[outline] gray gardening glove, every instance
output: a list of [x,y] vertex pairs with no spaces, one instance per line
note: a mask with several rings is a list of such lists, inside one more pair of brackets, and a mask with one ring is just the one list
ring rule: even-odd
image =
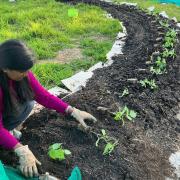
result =
[[90,127],[87,125],[86,124],[84,121],[86,119],[90,120],[94,123],[98,121],[97,120],[95,117],[88,113],[84,111],[78,110],[80,109],[73,108],[70,106],[69,105],[68,110],[70,113],[71,111],[70,115],[76,119],[79,123],[79,127],[81,127],[86,130],[88,130]]
[[42,165],[41,164],[35,157],[28,147],[28,145],[23,146],[19,147],[14,150],[16,154],[19,158],[20,167],[19,165],[20,170],[22,173],[23,174],[27,177],[31,177],[39,175],[38,174],[38,172],[36,164]]
[[44,174],[39,176],[39,180],[61,180],[53,176],[49,175],[49,173],[47,172]]

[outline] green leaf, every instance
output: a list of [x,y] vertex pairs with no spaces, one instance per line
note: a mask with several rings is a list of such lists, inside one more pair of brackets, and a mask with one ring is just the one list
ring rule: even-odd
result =
[[61,149],[55,150],[51,149],[48,153],[48,154],[52,159],[56,159],[63,160],[65,159],[65,155],[63,150]]
[[70,155],[71,153],[72,152],[67,149],[65,149],[64,152],[65,155]]
[[56,143],[52,145],[49,147],[49,151],[51,149],[56,150],[60,148],[61,148],[62,143]]
[[130,110],[129,114],[132,118],[136,118],[137,114],[134,110]]
[[114,145],[111,143],[107,143],[104,149],[103,155],[106,155],[111,153],[114,149]]

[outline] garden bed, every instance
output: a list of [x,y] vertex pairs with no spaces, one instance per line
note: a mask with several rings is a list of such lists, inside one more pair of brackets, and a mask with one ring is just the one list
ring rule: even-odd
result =
[[[178,136],[180,131],[179,126],[179,120],[175,117],[178,111],[178,104],[180,101],[180,71],[179,67],[180,59],[180,43],[176,45],[177,56],[175,59],[169,58],[167,64],[167,73],[158,76],[152,75],[149,71],[150,66],[147,62],[154,51],[162,49],[162,41],[157,42],[157,38],[161,36],[164,37],[166,30],[165,28],[157,28],[160,26],[153,15],[151,16],[134,7],[130,7],[123,5],[111,5],[107,3],[99,1],[88,1],[86,0],[82,2],[100,6],[114,17],[122,21],[127,30],[127,36],[126,43],[123,50],[124,54],[113,58],[114,62],[111,66],[101,69],[96,70],[93,76],[87,84],[86,88],[83,89],[67,99],[66,101],[80,109],[85,110],[93,114],[98,119],[98,123],[94,126],[93,131],[100,133],[101,129],[105,129],[108,134],[119,141],[118,145],[110,156],[104,156],[102,144],[97,148],[95,145],[97,138],[94,134],[80,131],[76,126],[76,122],[53,111],[47,110],[43,110],[38,114],[31,116],[25,124],[22,140],[23,144],[28,144],[30,148],[37,157],[42,163],[41,172],[47,171],[56,176],[66,180],[75,164],[82,170],[83,180],[97,179],[112,180],[130,179],[159,180],[168,177],[174,178],[173,170],[169,163],[169,156],[178,149],[179,141]],[[64,144],[62,145],[72,151],[72,156],[62,162],[54,161],[49,158],[47,154],[49,145],[59,142]],[[123,107],[125,105],[137,112],[137,116],[134,122],[126,121],[123,127],[121,122],[116,122],[110,112],[117,112],[119,107]],[[158,90],[153,90],[141,87],[140,84],[129,79],[143,80],[145,77],[155,79],[158,86]],[[6,153],[1,153],[0,157],[7,164],[15,165],[15,160],[10,158],[12,154],[5,156]],[[125,87],[129,89],[129,95],[124,97],[120,97]],[[108,108],[108,111],[97,110],[101,107]],[[171,26],[175,26],[172,21]]]

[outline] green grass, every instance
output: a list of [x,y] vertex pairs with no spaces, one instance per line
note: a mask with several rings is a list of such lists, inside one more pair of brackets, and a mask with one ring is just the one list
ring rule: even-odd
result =
[[[50,63],[51,61],[47,63],[37,63],[32,69],[43,86],[47,88],[57,85],[61,86],[61,80],[70,77],[76,72],[82,69],[86,70],[87,69],[98,61],[105,61],[107,52],[111,49],[114,40],[118,32],[123,30],[122,29],[118,20],[110,19],[106,17],[107,13],[98,7],[84,4],[78,4],[74,6],[62,3],[59,3],[54,0],[19,0],[14,3],[11,3],[6,0],[0,0],[0,14],[2,15],[0,19],[0,43],[8,39],[13,38],[22,40],[33,50],[36,55],[38,60],[52,59],[57,56],[58,51],[68,48],[80,48],[84,57],[79,60],[73,60],[71,63],[67,64]],[[78,9],[78,17],[68,17],[68,9],[72,8]],[[101,40],[98,40],[100,36]]]
[[138,3],[138,6],[142,8],[142,9],[146,9],[151,6],[154,6],[155,8],[155,12],[157,12],[166,11],[166,12],[169,16],[169,17],[173,18],[171,17],[176,17],[179,22],[180,20],[180,7],[172,4],[161,4],[159,3],[155,0],[124,0],[126,1],[122,0],[114,0],[114,2],[123,2]]
[[[67,4],[59,3],[54,0],[19,0],[14,3],[11,3],[6,0],[0,0],[0,14],[2,15],[0,19],[0,42],[4,41],[11,38],[21,39],[34,51],[38,59],[43,59],[54,58],[59,50],[64,50],[62,49],[76,47],[78,42],[87,37],[93,36],[99,34],[107,37],[112,40],[120,29],[120,26],[118,20],[109,19],[105,17],[105,11],[101,10],[99,7],[80,4],[73,6]],[[79,12],[79,16],[74,18],[68,16],[68,9],[72,8],[72,7],[77,9]]]
[[79,60],[75,60],[68,64],[51,63],[35,64],[33,68],[32,69],[33,72],[44,87],[48,88],[48,89],[54,86],[62,86],[61,80],[67,78],[71,76],[76,72],[81,70],[86,70],[92,65],[96,62],[92,61],[87,61]]

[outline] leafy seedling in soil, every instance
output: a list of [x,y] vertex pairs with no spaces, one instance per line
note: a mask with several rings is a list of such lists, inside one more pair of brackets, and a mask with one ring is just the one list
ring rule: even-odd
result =
[[121,96],[118,97],[120,97],[127,96],[129,93],[129,91],[126,87],[123,91]]
[[166,34],[166,37],[170,37],[174,39],[176,39],[177,35],[177,33],[174,29],[170,29]]
[[158,87],[156,84],[154,79],[152,80],[148,80],[146,77],[144,80],[140,80],[140,82],[141,86],[146,88],[149,87],[154,90],[155,89],[159,88]]
[[172,58],[174,59],[176,56],[175,50],[173,49],[171,50],[165,49],[162,54],[163,58],[173,57]]
[[[150,72],[154,73],[152,74],[158,74],[156,75],[162,74],[166,72],[166,68],[167,64],[165,59],[160,57],[161,56],[158,56],[156,62],[155,60],[155,65],[154,66],[150,68]],[[148,85],[148,80],[147,83]]]
[[96,147],[100,146],[99,145],[99,142],[102,141],[104,141],[106,144],[104,148],[103,155],[109,155],[113,152],[115,148],[118,144],[118,140],[115,139],[115,138],[108,136],[105,130],[103,129],[101,129],[101,134],[96,134],[98,133],[93,132],[97,137],[98,138],[96,142]]
[[62,143],[56,143],[54,144],[50,146],[49,145],[49,149],[48,153],[49,157],[55,160],[59,160],[61,161],[66,159],[66,156],[71,155],[71,152],[67,149],[63,149],[62,147]]
[[169,26],[168,21],[160,21],[159,24],[160,22],[161,26],[168,28]]
[[114,120],[119,121],[121,120],[124,126],[125,120],[126,119],[127,119],[131,121],[132,121],[136,118],[137,114],[134,110],[130,110],[126,105],[123,109],[118,111],[115,115]]
[[165,39],[165,41],[163,45],[164,48],[172,49],[174,47],[174,43],[176,42],[177,37],[177,33],[174,29],[170,29],[166,34]]

